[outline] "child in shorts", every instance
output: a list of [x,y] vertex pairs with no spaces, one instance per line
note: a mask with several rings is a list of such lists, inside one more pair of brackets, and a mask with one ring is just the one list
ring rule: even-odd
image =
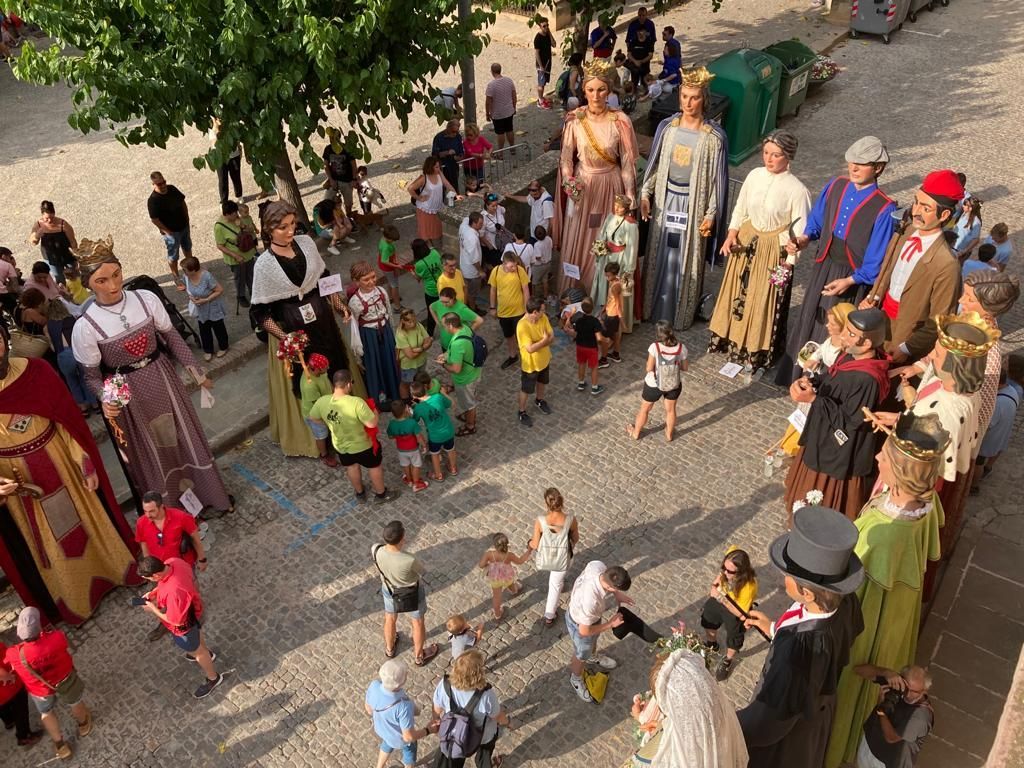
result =
[[395,332],[395,337],[400,373],[400,397],[404,400],[409,397],[409,386],[412,382],[417,372],[424,370],[427,362],[427,351],[431,346],[432,340],[423,325],[419,323],[415,310],[404,308],[400,314],[400,326]]
[[462,614],[455,614],[447,620],[445,626],[449,636],[449,642],[451,646],[452,660],[456,659],[466,651],[475,647],[480,640],[484,630],[484,626],[481,622],[474,629]]
[[[439,483],[445,479],[441,466],[441,451],[446,452],[449,474],[455,477],[458,473],[455,445],[455,429],[448,411],[453,403],[442,393],[428,394],[426,386],[415,380],[410,389],[415,404],[412,410],[413,418],[423,422],[426,429],[426,444],[430,454],[433,470],[431,478]],[[423,438],[421,433],[420,438],[422,444]]]
[[622,333],[621,328],[622,302],[622,282],[619,276],[620,270],[620,264],[616,262],[608,262],[605,268],[605,275],[608,286],[606,302],[603,311],[604,334],[610,342],[611,350],[607,355],[607,359],[617,363],[622,362],[620,351]]
[[313,353],[307,359],[303,358],[303,373],[299,382],[301,415],[309,428],[316,442],[321,463],[330,468],[337,468],[339,463],[332,450],[328,441],[329,431],[326,425],[317,422],[310,418],[310,411],[318,399],[333,392],[333,388],[327,374],[329,367],[329,361],[323,354]]
[[610,365],[599,351],[607,349],[609,342],[602,332],[601,322],[593,315],[594,306],[591,297],[582,299],[580,311],[571,318],[568,334],[576,340],[577,382],[577,391],[586,391],[586,373],[589,367],[591,384],[590,392],[594,397],[605,391],[605,387],[598,383],[598,369]]
[[407,403],[402,400],[394,400],[391,404],[392,419],[387,427],[387,436],[395,440],[399,462],[403,475],[403,482],[417,492],[421,491],[429,487],[429,483],[421,479],[422,458],[420,448],[421,429],[419,423],[413,418],[411,410]]
[[400,272],[408,268],[398,262],[395,243],[400,239],[400,234],[395,225],[384,225],[382,232],[382,236],[378,244],[378,267],[384,274],[387,280],[389,297],[392,306],[397,312],[400,307],[399,280]]

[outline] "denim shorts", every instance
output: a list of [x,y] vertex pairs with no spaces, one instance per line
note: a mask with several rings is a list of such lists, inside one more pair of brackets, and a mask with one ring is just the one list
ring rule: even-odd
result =
[[200,645],[201,639],[201,625],[198,621],[183,635],[171,634],[172,641],[177,647],[189,653],[194,653]]
[[[403,766],[413,766],[416,762],[418,741],[405,744],[401,749]],[[385,742],[381,742],[380,747],[380,751],[390,755],[395,749]]]
[[596,640],[596,635],[583,637],[579,632],[579,626],[572,618],[569,611],[565,610],[565,623],[573,643],[574,651],[574,658],[581,660],[586,660],[593,656]]
[[411,384],[414,380],[417,373],[426,369],[426,364],[417,368],[400,368],[400,377],[402,383]]
[[325,424],[319,423],[310,418],[303,418],[309,428],[315,440],[326,440],[329,436],[329,429]]
[[69,706],[73,706],[79,703],[83,699],[85,691],[85,687],[84,683],[78,675],[77,670],[72,670],[67,679],[73,679],[74,682],[67,694],[61,697],[55,692],[45,696],[38,696],[30,694],[33,704],[41,716],[53,710],[59,698],[61,702]]
[[[419,581],[419,609],[414,611],[403,614],[412,619],[422,619],[427,608],[425,596],[425,588],[422,580]],[[384,612],[390,614],[396,614],[394,603],[388,590],[385,586],[381,585],[380,591],[382,595],[384,603]]]
[[187,228],[180,232],[163,235],[167,253],[167,262],[173,262],[179,260],[179,250],[192,251],[192,243],[190,234],[190,230]]

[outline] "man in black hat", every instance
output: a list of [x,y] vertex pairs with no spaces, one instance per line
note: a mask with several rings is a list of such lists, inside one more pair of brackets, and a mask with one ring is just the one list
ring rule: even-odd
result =
[[850,312],[840,339],[844,352],[817,382],[805,376],[791,384],[790,396],[796,403],[812,403],[799,441],[800,449],[787,475],[785,499],[788,524],[792,525],[794,504],[801,505],[810,491],[821,492],[820,502],[855,519],[868,498],[870,489],[869,477],[874,473],[875,442],[871,426],[864,421],[863,408],[872,409],[885,399],[890,387],[888,372],[890,358],[881,350],[886,336],[886,317],[880,309],[871,308]]
[[854,592],[864,579],[863,566],[853,551],[859,535],[853,523],[833,509],[806,505],[794,515],[792,531],[777,538],[770,547],[771,562],[783,573],[786,594],[795,602],[774,623],[761,611],[752,611],[745,625],[758,627],[773,639],[752,702],[737,713],[749,753],[749,768],[821,768],[834,715],[836,689],[841,671],[848,664],[850,646],[863,629],[862,613]]

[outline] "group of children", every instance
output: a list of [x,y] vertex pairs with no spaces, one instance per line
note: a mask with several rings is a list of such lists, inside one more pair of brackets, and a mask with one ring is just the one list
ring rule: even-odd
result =
[[599,383],[599,369],[609,367],[610,361],[621,362],[622,310],[623,285],[620,276],[620,266],[616,261],[605,264],[604,273],[608,288],[606,302],[599,315],[595,315],[595,306],[592,298],[584,295],[581,289],[569,289],[563,292],[561,299],[562,309],[560,315],[562,328],[576,343],[577,380],[576,389],[581,392],[587,389],[587,375],[589,371],[590,393],[595,396],[605,391],[605,387]]

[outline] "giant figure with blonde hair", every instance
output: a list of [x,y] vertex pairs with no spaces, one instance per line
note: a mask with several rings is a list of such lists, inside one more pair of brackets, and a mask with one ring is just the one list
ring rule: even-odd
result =
[[[579,285],[588,288],[594,283],[595,261],[591,248],[599,237],[607,215],[612,213],[615,195],[625,195],[633,208],[636,192],[636,162],[638,154],[632,122],[624,112],[608,106],[607,100],[615,81],[615,69],[608,61],[598,60],[584,67],[583,87],[588,105],[569,112],[563,130],[559,172],[560,193],[555,208],[554,230],[561,235],[557,239],[563,264],[575,265],[580,271]],[[562,273],[560,286],[562,290],[574,284]]]
[[934,489],[951,438],[936,413],[920,416],[908,412],[900,416],[876,458],[879,472],[879,492],[867,502],[855,523],[859,533],[855,553],[863,564],[866,578],[857,591],[865,626],[850,650],[850,662],[840,677],[835,714],[825,765],[832,768],[855,758],[864,722],[877,705],[877,687],[853,671],[855,666],[865,663],[894,670],[915,662],[920,622],[924,576],[929,562],[940,560],[940,529],[944,523],[942,505]]
[[709,94],[709,85],[714,76],[705,67],[683,71],[679,94],[680,112],[662,121],[655,134],[640,193],[640,216],[651,222],[642,269],[643,288],[641,310],[643,319],[668,321],[675,328],[687,329],[693,323],[702,295],[706,260],[713,259],[726,233],[726,214],[728,188],[727,139],[721,127],[705,117]]

